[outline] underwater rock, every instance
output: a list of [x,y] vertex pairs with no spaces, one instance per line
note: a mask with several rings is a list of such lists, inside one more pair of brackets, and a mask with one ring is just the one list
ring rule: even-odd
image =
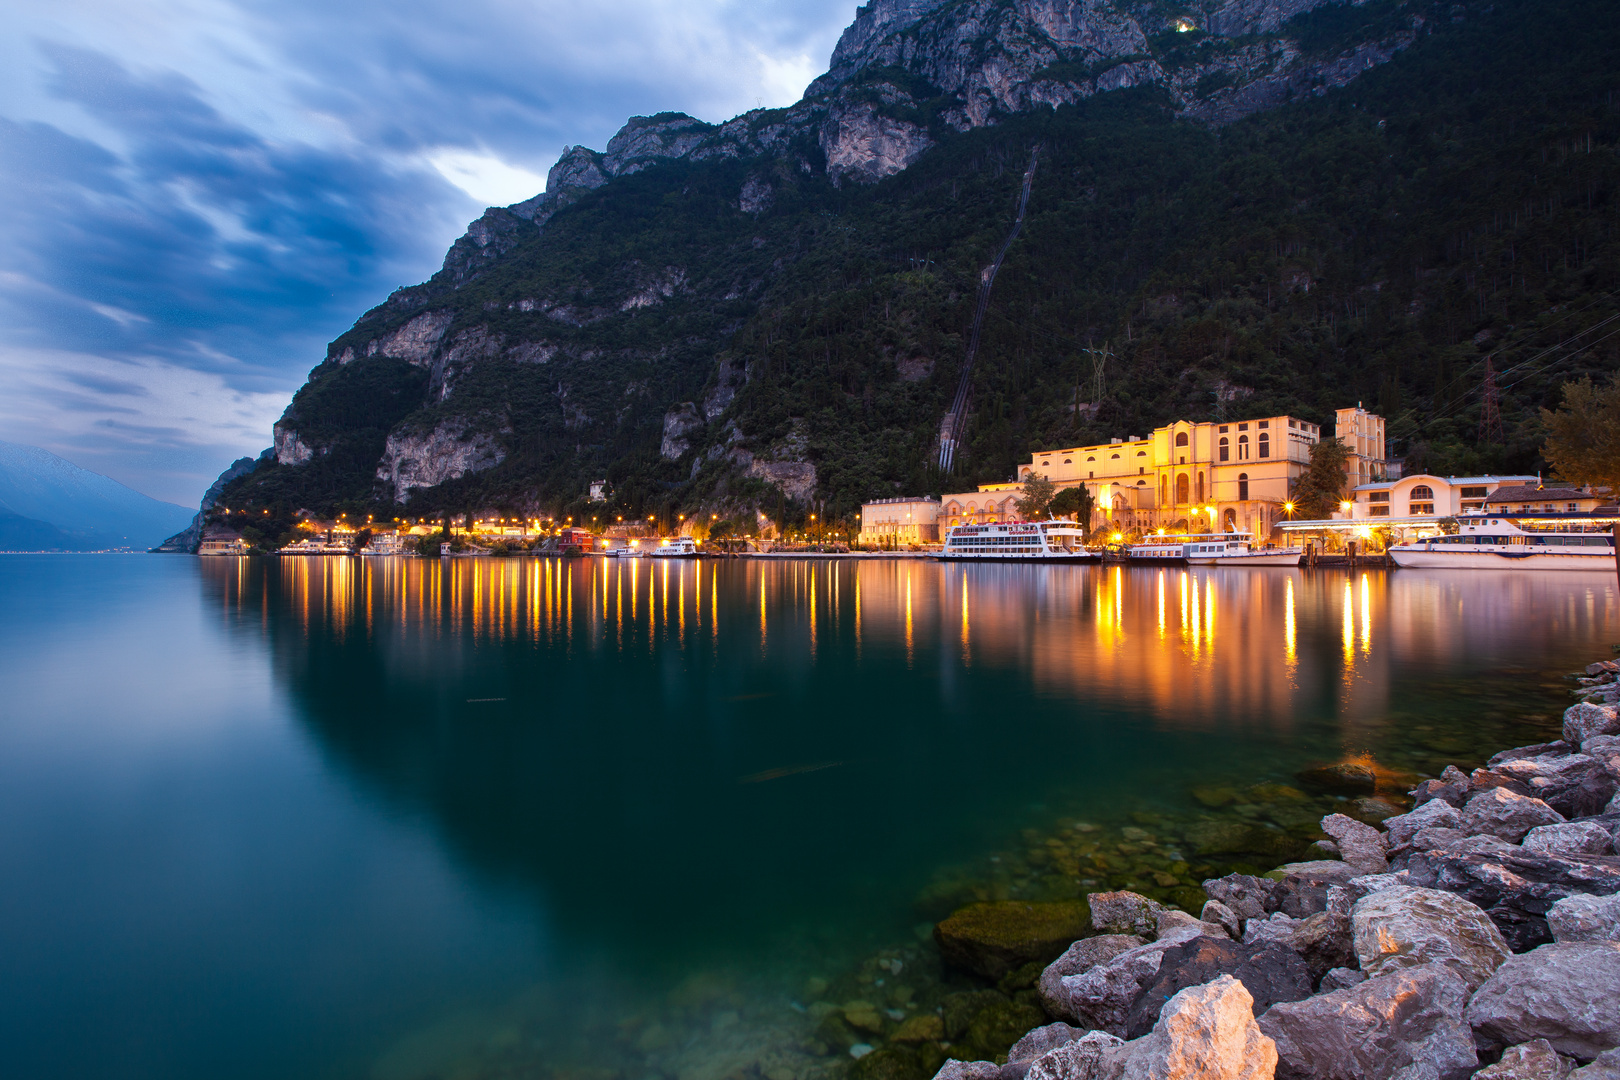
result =
[[1280,830],[1229,818],[1221,819],[1207,819],[1195,822],[1185,832],[1186,842],[1201,855],[1254,855],[1266,860],[1294,858],[1307,846],[1305,842]]
[[942,1017],[932,1014],[921,1014],[909,1018],[902,1022],[890,1037],[890,1042],[903,1043],[915,1043],[931,1041],[941,1041],[945,1039],[945,1029]]
[[1158,918],[1166,909],[1153,900],[1133,892],[1121,891],[1088,894],[1086,899],[1090,909],[1091,923],[1097,933],[1133,935],[1151,939],[1158,937]]
[[1008,1052],[1013,1045],[1032,1029],[1047,1022],[1047,1016],[1036,1006],[1019,1002],[1003,1001],[984,1009],[974,1016],[963,1036],[952,1044],[954,1048],[964,1050],[979,1059],[992,1060]]
[[1069,996],[1061,981],[1066,977],[1081,974],[1109,961],[1130,950],[1146,944],[1143,938],[1130,935],[1100,935],[1074,942],[1065,953],[1044,970],[1038,984],[1041,1000],[1048,1014],[1063,1018],[1075,1019]]
[[968,905],[935,926],[934,939],[946,962],[994,981],[1029,962],[1048,962],[1062,953],[1072,941],[1091,933],[1092,914],[1085,901],[1026,902],[1022,901],[995,901]]
[[1369,766],[1353,762],[1342,762],[1337,764],[1309,769],[1296,774],[1300,782],[1309,788],[1330,794],[1357,795],[1374,793],[1377,786],[1377,776]]
[[1262,1080],[1273,1075],[1277,1061],[1277,1048],[1254,1020],[1254,1002],[1244,983],[1227,974],[1210,982],[1181,990],[1165,1004],[1152,1032],[1130,1047],[1123,1072],[1123,1080]]
[[1558,1051],[1586,1062],[1620,1043],[1620,942],[1571,942],[1545,944],[1525,954],[1509,957],[1475,993],[1467,1006],[1467,1019],[1485,1042],[1511,1046],[1542,1037]]
[[1277,1002],[1300,1000],[1312,994],[1313,980],[1304,959],[1290,948],[1272,942],[1244,943],[1202,936],[1163,952],[1155,977],[1134,997],[1125,1021],[1125,1037],[1136,1038],[1147,1034],[1154,1026],[1167,1002],[1184,990],[1211,982],[1224,975],[1240,979],[1257,1013]]
[[1352,915],[1354,948],[1361,969],[1373,977],[1398,969],[1441,963],[1454,971],[1471,993],[1512,954],[1498,930],[1484,911],[1457,895],[1433,889],[1400,886],[1373,893],[1356,903]]
[[945,1030],[946,1038],[954,1041],[962,1037],[975,1017],[983,1010],[1010,1001],[1007,997],[993,990],[980,990],[950,994],[942,1001],[940,1014]]

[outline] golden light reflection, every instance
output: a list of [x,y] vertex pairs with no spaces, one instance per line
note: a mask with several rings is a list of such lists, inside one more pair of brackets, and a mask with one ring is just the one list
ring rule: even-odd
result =
[[1157,597],[1157,625],[1158,637],[1163,640],[1166,630],[1166,620],[1165,571],[1161,568],[1156,575]]
[[1294,584],[1292,575],[1285,580],[1284,640],[1286,661],[1291,671],[1297,662],[1296,618]]
[[1370,655],[1371,647],[1371,609],[1369,576],[1364,572],[1361,579],[1361,611],[1360,644],[1364,655]]
[[1346,579],[1343,591],[1342,639],[1345,668],[1353,666],[1355,650],[1354,645],[1353,591],[1350,581]]

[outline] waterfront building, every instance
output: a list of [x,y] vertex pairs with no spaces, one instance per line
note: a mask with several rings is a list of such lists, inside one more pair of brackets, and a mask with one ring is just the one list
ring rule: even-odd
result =
[[937,543],[940,538],[940,502],[936,499],[899,497],[863,503],[861,510],[861,528],[856,542],[863,545],[900,545]]
[[1398,479],[1358,485],[1351,492],[1349,512],[1335,515],[1341,520],[1393,526],[1422,526],[1436,519],[1484,509],[1498,491],[1524,491],[1540,482],[1532,475],[1444,477],[1428,474],[1415,474]]
[[1485,510],[1506,513],[1533,512],[1558,513],[1591,512],[1604,505],[1613,506],[1616,500],[1604,489],[1593,490],[1589,487],[1578,488],[1565,485],[1546,487],[1537,482],[1534,486],[1499,487],[1485,499]]

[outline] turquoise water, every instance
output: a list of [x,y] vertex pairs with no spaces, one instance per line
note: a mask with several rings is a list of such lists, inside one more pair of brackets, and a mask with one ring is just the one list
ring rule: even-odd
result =
[[[1614,575],[1256,571],[733,561],[694,563],[10,556],[0,560],[0,874],[0,1075],[23,1077],[571,1077],[632,1080],[814,1077],[845,1057],[815,1037],[817,983],[884,988],[895,1021],[963,978],[938,971],[925,940],[930,919],[975,896],[1064,896],[1124,882],[1175,890],[1221,859],[1196,855],[1195,824],[1252,822],[1304,836],[1323,799],[1287,815],[1207,791],[1291,779],[1302,766],[1360,756],[1399,784],[1555,730],[1571,672],[1620,642]],[[1164,859],[1087,864],[1076,837],[1156,828]]]

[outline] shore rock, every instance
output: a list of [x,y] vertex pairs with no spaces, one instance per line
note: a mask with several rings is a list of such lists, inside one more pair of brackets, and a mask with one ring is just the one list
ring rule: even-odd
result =
[[1553,905],[1547,914],[1547,921],[1555,940],[1560,942],[1579,941],[1620,941],[1620,894],[1605,896],[1578,895],[1566,897]]
[[1264,1035],[1253,1017],[1253,1000],[1242,982],[1226,974],[1207,984],[1181,990],[1166,1004],[1151,1033],[1133,1046],[1124,1066],[1123,1080],[1257,1080],[1273,1076],[1278,1054],[1272,1040]]
[[1564,713],[1562,734],[1564,742],[1579,745],[1596,736],[1620,734],[1620,713],[1615,706],[1600,706],[1582,702],[1571,707]]
[[1158,937],[1158,918],[1165,908],[1151,899],[1129,891],[1087,894],[1092,925],[1098,934],[1115,934],[1134,935],[1150,939]]
[[1025,1080],[1102,1080],[1103,1072],[1099,1067],[1107,1053],[1123,1045],[1122,1040],[1105,1032],[1092,1031],[1031,1061]]
[[983,1061],[963,1061],[955,1059],[948,1059],[935,1075],[935,1080],[997,1080],[1001,1068],[993,1062]]
[[1543,945],[1526,954],[1510,957],[1474,994],[1467,1007],[1467,1019],[1483,1038],[1499,1045],[1512,1045],[1544,1038],[1559,1052],[1588,1062],[1600,1053],[1620,1044],[1620,941],[1555,943]]
[[1355,905],[1352,916],[1354,948],[1361,969],[1373,978],[1397,969],[1442,964],[1453,970],[1472,993],[1512,954],[1498,930],[1483,910],[1453,893],[1418,887],[1396,887],[1370,894]]
[[1049,962],[1063,952],[1071,942],[1090,933],[1091,914],[1084,901],[1032,902],[1002,901],[967,905],[936,925],[933,936],[946,962],[994,981],[1029,962]]
[[1283,1080],[1390,1080],[1430,1076],[1439,1080],[1462,1080],[1478,1066],[1472,1035],[1462,1018],[1468,992],[1456,974],[1444,966],[1432,965],[1398,971],[1303,1001],[1276,1005],[1259,1017],[1260,1029],[1276,1042],[1279,1061],[1276,1075]]
[[1345,863],[1360,874],[1376,874],[1388,871],[1386,839],[1378,829],[1342,814],[1332,814],[1323,818],[1321,824],[1324,831],[1335,840]]
[[1571,1080],[1620,1080],[1620,1049],[1607,1050],[1589,1063],[1570,1074]]
[[1496,768],[1496,772],[1522,786],[1521,793],[1540,799],[1568,818],[1599,814],[1620,788],[1620,779],[1610,773],[1603,762],[1583,752],[1571,754],[1553,754],[1507,762]]
[[1320,981],[1319,988],[1320,993],[1330,993],[1337,990],[1350,988],[1366,981],[1367,975],[1360,970],[1346,967],[1340,967],[1329,970]]
[[1269,912],[1277,909],[1274,900],[1280,883],[1269,879],[1234,873],[1220,878],[1204,880],[1203,887],[1210,900],[1218,902],[1235,914],[1241,920],[1264,916]]
[[1008,1062],[1033,1060],[1051,1051],[1074,1041],[1085,1034],[1085,1030],[1060,1022],[1034,1028],[1012,1045],[1008,1052]]
[[1435,800],[1443,801],[1455,808],[1462,808],[1472,790],[1468,776],[1455,766],[1447,766],[1438,779],[1425,780],[1410,792],[1414,800],[1414,805],[1419,807]]
[[1363,875],[1346,862],[1329,860],[1284,864],[1276,873],[1282,875],[1274,894],[1274,909],[1296,918],[1304,918],[1327,909],[1329,891],[1336,886],[1346,886],[1354,879]]
[[1562,1080],[1569,1075],[1573,1067],[1572,1062],[1556,1053],[1547,1041],[1539,1039],[1506,1049],[1497,1064],[1488,1067],[1475,1074],[1475,1080]]
[[1416,834],[1425,829],[1437,828],[1457,830],[1462,827],[1463,819],[1461,812],[1446,801],[1437,799],[1427,802],[1407,813],[1386,819],[1383,824],[1388,834],[1387,845],[1393,849],[1407,846]]
[[1239,939],[1243,936],[1243,920],[1231,908],[1219,901],[1213,899],[1206,902],[1200,913],[1200,921],[1221,926],[1230,938]]
[[1352,926],[1347,907],[1345,911],[1327,910],[1301,920],[1277,912],[1266,920],[1249,920],[1243,940],[1246,944],[1271,943],[1290,949],[1304,958],[1313,981],[1320,980],[1332,969],[1347,966],[1357,962],[1352,939]]
[[1307,963],[1294,949],[1271,941],[1248,944],[1205,936],[1201,936],[1163,952],[1157,972],[1135,997],[1124,1022],[1126,1038],[1139,1038],[1153,1029],[1167,1003],[1185,990],[1206,984],[1221,977],[1234,977],[1241,982],[1258,1012],[1278,1002],[1300,1000],[1312,994],[1313,980]]
[[1083,1026],[1123,1036],[1133,1004],[1144,988],[1158,976],[1164,953],[1202,935],[1194,930],[1182,930],[1155,942],[1132,949],[1086,971],[1060,980],[1059,1002],[1066,1010],[1059,1015],[1067,1015]]
[[1074,942],[1065,953],[1046,968],[1040,977],[1037,988],[1044,1007],[1050,1015],[1071,1019],[1075,1018],[1069,995],[1062,982],[1064,978],[1082,974],[1146,943],[1143,938],[1129,935],[1101,935]]
[[1553,939],[1545,917],[1555,903],[1564,898],[1576,894],[1609,895],[1620,891],[1620,858],[1591,856],[1550,856],[1508,847],[1501,850],[1474,853],[1445,851],[1414,852],[1409,858],[1407,872],[1413,885],[1455,893],[1487,911],[1512,950],[1522,952]]
[[1527,833],[1522,843],[1526,850],[1549,855],[1608,855],[1614,851],[1610,830],[1595,822],[1576,821],[1561,824],[1538,826]]
[[1563,823],[1566,819],[1543,801],[1518,794],[1502,787],[1497,787],[1473,796],[1465,806],[1463,830],[1472,835],[1491,835],[1510,843],[1518,843],[1530,829],[1542,825]]
[[1357,795],[1374,793],[1377,786],[1377,776],[1370,767],[1355,762],[1343,762],[1334,765],[1314,768],[1300,772],[1297,776],[1301,783],[1316,790],[1330,794]]

